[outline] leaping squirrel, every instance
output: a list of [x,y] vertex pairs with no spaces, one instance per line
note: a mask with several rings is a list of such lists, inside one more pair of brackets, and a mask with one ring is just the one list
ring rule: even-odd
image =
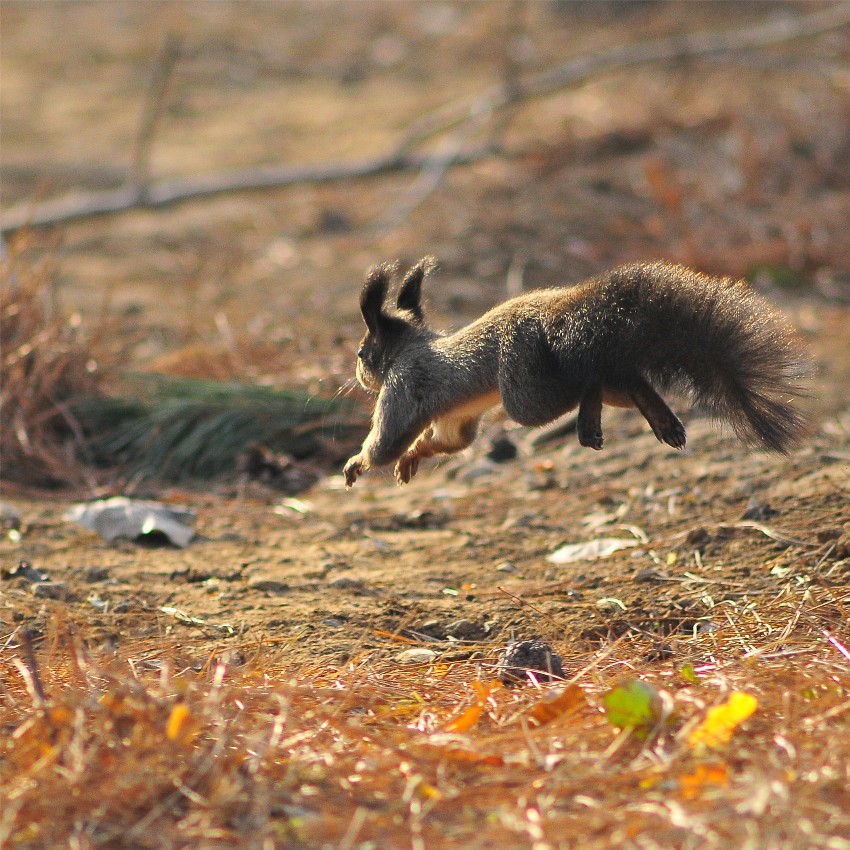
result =
[[577,431],[580,444],[600,451],[603,445],[601,405],[638,408],[659,440],[679,450],[686,444],[685,428],[656,390],[685,389],[717,419],[728,421],[743,441],[784,453],[802,438],[805,420],[792,402],[804,394],[794,382],[806,373],[805,361],[788,325],[742,281],[706,275],[665,262],[628,264],[575,286],[530,291],[498,305],[472,323],[450,334],[440,334],[425,325],[420,289],[435,260],[426,257],[406,272],[392,308],[385,302],[397,266],[383,263],[371,269],[359,298],[367,331],[359,348],[356,375],[362,387],[378,393],[370,430],[359,452],[343,468],[348,488],[369,468],[394,463],[397,483],[408,483],[424,457],[461,451],[474,440],[482,414],[500,402],[509,417],[522,425],[541,426],[578,406]]

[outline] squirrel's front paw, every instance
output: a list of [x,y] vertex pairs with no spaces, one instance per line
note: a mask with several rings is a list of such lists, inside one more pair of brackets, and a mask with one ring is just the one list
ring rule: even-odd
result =
[[398,460],[395,466],[394,473],[396,480],[399,485],[408,483],[412,477],[416,474],[419,464],[419,456],[411,452],[407,452]]
[[357,479],[364,471],[363,459],[359,454],[349,459],[345,466],[343,471],[346,487],[351,488]]

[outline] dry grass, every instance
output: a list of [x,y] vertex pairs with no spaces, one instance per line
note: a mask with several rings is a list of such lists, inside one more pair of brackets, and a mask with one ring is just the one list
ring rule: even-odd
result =
[[2,345],[2,427],[0,431],[0,461],[5,481],[13,480],[43,487],[83,480],[83,472],[74,453],[82,441],[81,431],[68,406],[71,400],[81,395],[93,395],[97,388],[98,363],[92,353],[96,343],[82,324],[79,315],[64,315],[56,303],[55,290],[57,251],[27,245],[25,239],[19,241],[10,257],[4,258],[0,267],[0,330]]
[[[126,361],[128,343],[107,343],[108,329],[116,324],[103,319],[93,328],[77,314],[66,314],[56,300],[56,283],[59,251],[54,246],[30,245],[19,239],[12,256],[2,262],[0,298],[2,329],[2,376],[0,454],[3,480],[40,488],[87,484],[94,487],[98,480],[152,477],[167,480],[234,475],[246,450],[255,445],[300,457],[322,455],[335,461],[353,451],[366,423],[343,394],[321,398],[303,388],[273,388],[197,377],[120,372],[117,366]],[[209,434],[215,434],[215,444],[210,446]]]
[[[850,663],[847,603],[824,579],[805,588],[795,580],[777,597],[718,606],[717,630],[679,640],[675,661],[647,663],[645,639],[631,634],[593,651],[559,647],[584,696],[541,709],[558,687],[489,688],[496,647],[482,646],[479,661],[437,659],[429,665],[400,665],[394,656],[411,641],[378,635],[384,646],[357,652],[344,667],[292,661],[294,645],[244,635],[216,645],[166,634],[173,622],[152,612],[143,625],[157,636],[129,643],[119,651],[95,648],[93,631],[56,617],[33,653],[19,630],[8,638],[2,656],[3,796],[0,843],[12,847],[138,848],[285,847],[383,848],[406,847],[655,847],[850,848]],[[601,707],[604,693],[624,678],[645,680],[671,696],[672,713],[643,736],[612,727]],[[757,711],[734,731],[730,744],[694,749],[689,734],[733,690],[746,691],[758,700]],[[363,636],[374,648],[376,633]]]

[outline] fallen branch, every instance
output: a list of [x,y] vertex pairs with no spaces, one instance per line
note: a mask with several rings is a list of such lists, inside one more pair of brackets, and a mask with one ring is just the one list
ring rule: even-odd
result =
[[[112,190],[73,193],[58,199],[34,205],[18,205],[0,218],[0,232],[10,232],[25,227],[36,228],[135,209],[154,209],[194,199],[241,191],[252,191],[284,187],[304,183],[321,183],[375,176],[396,171],[410,171],[432,166],[436,163],[432,156],[409,154],[400,156],[393,154],[346,162],[301,166],[261,166],[225,173],[160,181],[144,187],[126,186]],[[487,154],[490,150],[481,149],[459,155],[452,153],[447,157],[455,164],[465,164],[476,160]]]
[[311,166],[261,166],[228,173],[154,182],[146,186],[126,186],[113,190],[77,193],[38,204],[19,204],[0,217],[0,231],[5,232],[27,227],[40,227],[140,208],[156,208],[194,199],[233,192],[287,187],[291,185],[357,179],[397,171],[425,170],[431,180],[444,167],[472,162],[491,152],[489,147],[462,154],[454,150],[440,156],[413,154],[413,150],[425,141],[460,124],[477,123],[498,110],[582,82],[599,73],[651,63],[730,54],[741,51],[759,49],[850,25],[850,3],[845,2],[809,15],[780,19],[730,32],[690,34],[620,46],[589,56],[580,57],[526,79],[498,85],[476,98],[449,103],[412,124],[392,153],[345,163],[329,163]]

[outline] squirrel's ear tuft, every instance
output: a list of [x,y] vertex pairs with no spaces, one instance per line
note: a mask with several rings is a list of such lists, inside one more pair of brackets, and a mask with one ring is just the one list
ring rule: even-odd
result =
[[370,269],[360,295],[360,307],[364,321],[369,331],[373,334],[377,333],[379,324],[382,317],[382,310],[390,282],[396,270],[396,264],[382,263]]
[[399,291],[396,304],[399,309],[409,311],[419,321],[423,321],[423,313],[421,303],[421,288],[424,277],[437,265],[434,257],[425,257],[410,269],[405,276]]

